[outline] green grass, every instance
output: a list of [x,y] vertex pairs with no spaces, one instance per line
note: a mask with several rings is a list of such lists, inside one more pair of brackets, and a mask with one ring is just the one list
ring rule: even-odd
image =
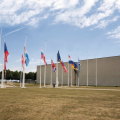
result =
[[[106,120],[104,119],[111,120],[116,120],[120,119],[120,91],[103,91],[93,90],[71,89],[66,89],[46,88],[42,88],[40,89],[38,84],[35,85],[35,88],[33,88],[34,84],[31,84],[31,88],[28,87],[29,88],[22,89],[18,87],[16,88],[10,88],[0,89],[0,120],[41,120],[39,119],[52,120],[56,119],[63,120],[92,120]],[[120,87],[105,87],[106,88],[117,89],[115,88],[120,89]],[[98,87],[94,87],[90,86],[89,88],[93,88],[98,89]],[[29,84],[26,84],[26,86],[29,86]],[[100,87],[101,89],[104,88],[104,87]]]

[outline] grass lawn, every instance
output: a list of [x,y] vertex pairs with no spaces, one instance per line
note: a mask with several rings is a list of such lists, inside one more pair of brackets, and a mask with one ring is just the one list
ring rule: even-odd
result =
[[[10,88],[0,89],[0,120],[41,120],[39,119],[48,120],[52,120],[56,119],[63,120],[92,120],[116,120],[120,119],[120,91],[111,91],[91,90],[75,89],[45,88],[39,88],[39,85],[35,85],[36,88],[32,88],[34,85],[31,84],[32,87],[23,89],[21,88]],[[106,87],[89,87],[92,88],[98,89],[102,88],[105,89]],[[117,89],[115,88],[120,89],[120,87],[107,87],[108,88]],[[30,84],[26,84],[27,87]]]

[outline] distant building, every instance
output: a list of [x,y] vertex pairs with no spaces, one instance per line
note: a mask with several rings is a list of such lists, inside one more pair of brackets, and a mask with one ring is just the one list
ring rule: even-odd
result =
[[[97,60],[97,85],[100,86],[120,86],[120,56],[115,56],[113,57],[98,58]],[[88,85],[96,85],[96,59],[88,59]],[[80,61],[81,65],[81,72],[79,72],[79,85],[87,85],[87,60],[82,60]],[[51,64],[48,64],[46,68],[46,84],[50,84],[51,82]],[[62,81],[62,67],[60,63],[58,63],[58,77],[59,85],[61,85]],[[77,81],[78,82],[76,73],[77,73],[73,68],[72,70],[72,85],[76,85]],[[64,85],[68,85],[68,75],[66,72],[65,74],[63,69],[63,82]],[[43,85],[44,82],[44,65],[41,65],[41,81]],[[40,65],[38,66],[37,67],[37,83],[41,82],[40,81]],[[69,85],[71,85],[71,64],[69,64]],[[52,70],[52,84],[54,80],[55,82],[56,80],[56,73],[53,72],[53,68]],[[68,62],[65,62],[65,65],[68,70]]]

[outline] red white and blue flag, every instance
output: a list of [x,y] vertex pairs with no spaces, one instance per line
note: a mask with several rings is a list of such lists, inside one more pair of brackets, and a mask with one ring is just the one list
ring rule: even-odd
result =
[[6,74],[6,62],[8,62],[7,58],[9,54],[8,50],[7,49],[6,43],[4,43],[4,64],[5,76]]
[[41,51],[41,60],[42,58],[44,62],[47,67],[46,59],[45,61],[45,56],[42,50]]
[[56,72],[56,70],[55,63],[54,65],[52,58],[51,60],[51,64],[54,72]]

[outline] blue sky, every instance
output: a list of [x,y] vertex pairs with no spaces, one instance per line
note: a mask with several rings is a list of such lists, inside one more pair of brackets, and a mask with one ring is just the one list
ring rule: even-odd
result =
[[27,68],[26,67],[26,72],[31,72],[29,71],[36,72],[36,66],[40,64],[40,58],[41,48],[45,53],[45,39],[46,41],[46,55],[47,63],[49,64],[52,58],[55,63],[56,59],[57,50],[59,49],[61,58],[64,62],[68,62],[68,53],[74,61],[77,61],[77,55],[82,60],[87,59],[87,50],[88,52],[88,59],[94,59],[96,54],[98,58],[105,57],[114,56],[118,56],[120,52],[120,0],[16,0],[0,0],[0,27],[2,27],[2,34],[0,56],[0,71],[2,70],[3,50],[3,44],[5,39],[9,53],[7,68],[14,71],[16,70],[21,71],[21,57],[24,52],[24,46],[26,33],[27,35],[26,48],[29,56],[30,62]]

